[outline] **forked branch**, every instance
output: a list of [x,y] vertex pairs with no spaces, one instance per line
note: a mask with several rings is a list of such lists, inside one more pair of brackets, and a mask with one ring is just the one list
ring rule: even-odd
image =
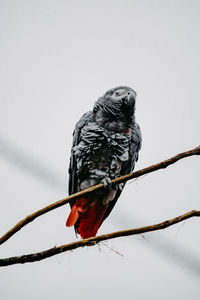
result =
[[0,266],[6,266],[15,264],[39,261],[52,256],[68,251],[82,247],[89,246],[93,246],[103,241],[116,238],[121,237],[139,234],[164,229],[175,224],[192,217],[196,216],[200,217],[200,211],[193,210],[189,212],[169,220],[167,220],[157,224],[133,229],[125,230],[106,234],[91,238],[78,241],[57,247],[52,248],[41,252],[20,256],[13,257],[2,259],[0,259]]
[[[61,206],[67,204],[70,200],[75,199],[82,197],[82,196],[93,192],[97,190],[97,189],[101,189],[105,186],[103,184],[99,184],[97,185],[80,192],[76,193],[65,198],[55,202],[29,215],[20,221],[6,233],[0,238],[0,245],[7,241],[10,238],[17,232],[26,225],[28,224],[38,217],[43,215],[48,212]],[[180,153],[168,159],[161,162],[145,168],[112,180],[113,183],[118,184],[144,175],[167,167],[173,164],[179,160],[190,156],[196,155],[200,155],[200,146],[188,151]]]

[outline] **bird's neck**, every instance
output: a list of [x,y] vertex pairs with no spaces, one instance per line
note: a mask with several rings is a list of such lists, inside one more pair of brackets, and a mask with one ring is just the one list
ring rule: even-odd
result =
[[116,132],[124,132],[131,128],[135,122],[135,119],[133,115],[130,119],[129,117],[129,119],[122,115],[120,117],[109,114],[103,110],[99,110],[93,114],[93,121],[103,128]]

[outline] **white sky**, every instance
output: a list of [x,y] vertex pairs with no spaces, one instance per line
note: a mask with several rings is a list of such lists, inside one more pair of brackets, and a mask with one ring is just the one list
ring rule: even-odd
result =
[[[1,223],[0,234],[4,233],[20,219],[40,208],[65,196],[67,188],[67,174],[73,129],[75,124],[83,113],[92,108],[94,101],[107,90],[118,85],[129,85],[138,92],[136,118],[141,127],[143,136],[143,145],[136,169],[144,167],[199,145],[200,77],[200,1],[173,0],[63,1],[28,1],[0,0],[0,163],[1,185],[0,194],[1,204],[0,217]],[[97,299],[107,298],[120,299],[187,299],[198,300],[200,294],[199,277],[180,256],[171,255],[167,246],[177,249],[199,261],[200,229],[200,220],[196,218],[159,233],[146,234],[145,239],[136,236],[114,240],[100,246],[82,249],[67,253],[36,263],[12,266],[0,269],[1,299],[64,299],[68,298]],[[199,157],[192,157],[180,162],[166,170],[160,171],[128,184],[112,214],[99,230],[99,234],[141,225],[152,224],[199,207]],[[73,230],[65,228],[65,222],[69,212],[69,207],[64,206],[38,219],[23,229],[0,248],[1,257],[12,256],[39,251],[76,240]],[[6,155],[10,144],[30,158],[30,163],[40,169],[44,164],[57,180],[56,185],[49,186],[32,172],[26,172],[15,150]],[[2,149],[3,138],[8,140],[7,148]],[[121,253],[123,257],[112,251],[108,247]],[[182,264],[177,263],[181,258]]]

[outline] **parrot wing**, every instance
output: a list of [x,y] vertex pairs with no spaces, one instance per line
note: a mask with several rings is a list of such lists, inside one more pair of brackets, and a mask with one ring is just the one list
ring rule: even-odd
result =
[[[98,201],[94,201],[94,205],[91,205],[91,201],[86,197],[75,200],[70,201],[71,211],[66,223],[66,226],[75,226],[75,232],[80,234],[82,238],[89,238],[87,237],[95,236],[100,225],[103,216],[107,207]],[[92,112],[90,111],[84,114],[76,125],[73,135],[73,140],[72,151],[70,160],[69,173],[69,195],[78,192],[77,164],[77,160],[74,154],[73,149],[78,145],[79,145],[82,139],[81,132],[84,126],[91,120]]]
[[[78,145],[81,139],[81,130],[86,124],[90,119],[92,114],[92,111],[89,111],[83,115],[76,125],[75,129],[73,133],[73,137],[72,150],[70,159],[69,172],[69,184],[68,189],[69,195],[70,195],[77,192],[77,163],[76,158],[73,152],[73,147]],[[72,206],[76,200],[70,202],[70,203],[71,208]]]

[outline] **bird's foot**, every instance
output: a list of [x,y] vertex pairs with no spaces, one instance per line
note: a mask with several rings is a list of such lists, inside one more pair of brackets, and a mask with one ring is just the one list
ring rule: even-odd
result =
[[112,179],[110,177],[106,177],[102,179],[101,182],[102,184],[103,182],[104,186],[105,189],[110,191],[111,190],[117,190],[118,185],[114,183],[112,183]]
[[124,187],[124,183],[120,183],[119,185],[118,183],[118,188],[122,191]]
[[110,177],[106,177],[102,179],[101,182],[102,183],[103,183],[105,189],[107,190],[111,190],[113,188],[112,185],[112,181]]

